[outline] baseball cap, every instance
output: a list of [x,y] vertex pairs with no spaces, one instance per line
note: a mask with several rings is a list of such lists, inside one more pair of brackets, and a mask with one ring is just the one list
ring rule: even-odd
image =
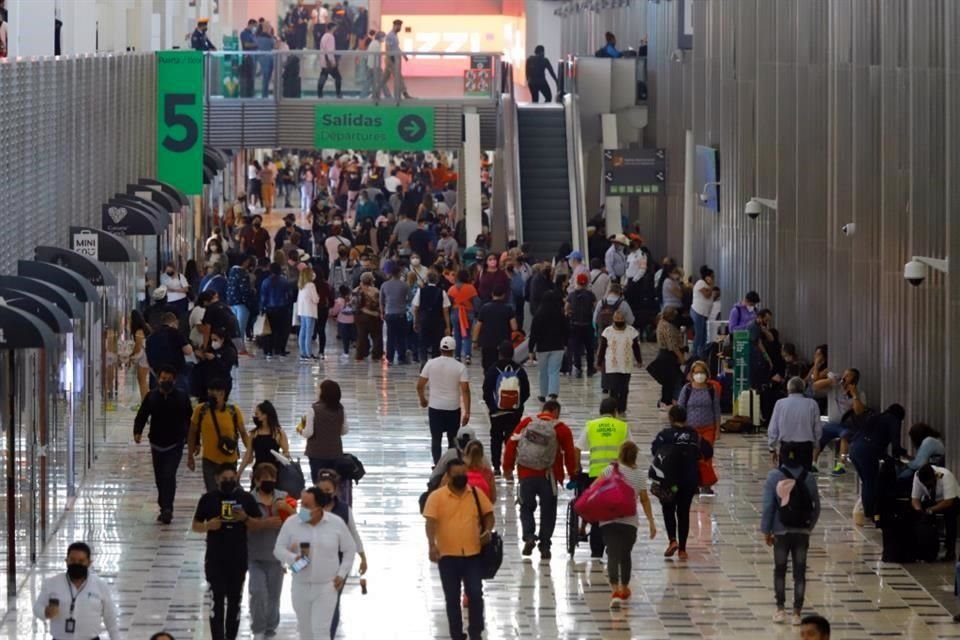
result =
[[576,277],[576,283],[579,285],[584,285],[588,283],[589,279],[588,275],[585,273],[579,273]]
[[572,251],[567,257],[568,260],[577,260],[581,261],[583,260],[583,256],[581,252],[579,251]]
[[441,339],[440,343],[440,347],[441,351],[454,351],[456,348],[456,342],[453,336],[446,336]]

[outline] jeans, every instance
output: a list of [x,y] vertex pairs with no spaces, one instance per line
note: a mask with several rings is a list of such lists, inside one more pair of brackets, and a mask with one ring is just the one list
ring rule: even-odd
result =
[[251,314],[249,308],[243,304],[231,305],[231,309],[236,317],[240,329],[241,337],[247,334],[247,328]]
[[182,442],[170,450],[162,452],[151,450],[151,454],[158,495],[158,504],[161,511],[173,511],[174,502],[177,484],[177,473],[182,457],[184,447]]
[[406,343],[407,323],[405,314],[388,314],[385,318],[387,333],[387,358],[388,362],[393,363],[395,354],[398,361],[402,362],[406,360]]
[[690,517],[690,510],[695,490],[682,486],[671,503],[661,503],[664,522],[670,541],[677,541],[680,549],[686,551],[686,544],[689,533]]
[[848,431],[842,423],[830,422],[823,425],[822,433],[819,445],[819,451],[823,451],[834,440],[845,437]]
[[693,346],[693,356],[699,357],[706,343],[707,331],[707,318],[700,315],[691,308],[690,314],[693,322],[695,334]]
[[248,564],[251,628],[254,635],[269,632],[275,632],[280,622],[280,598],[284,575],[284,567],[280,562],[273,560],[250,560]]
[[472,330],[474,319],[472,314],[468,314],[468,327],[466,336],[462,336],[459,320],[459,312],[454,311],[454,313],[451,313],[451,321],[453,324],[453,332],[456,343],[456,347],[455,356],[463,358],[467,358],[472,356]]
[[813,460],[813,453],[814,443],[811,441],[807,442],[780,442],[779,460],[781,464],[788,459],[792,459],[803,466],[808,471],[812,470]]
[[601,527],[602,536],[607,549],[608,560],[607,564],[608,574],[611,585],[629,585],[632,569],[631,553],[637,538],[637,527],[622,523],[611,523]]
[[217,561],[208,561],[205,565],[205,575],[210,587],[211,607],[210,617],[211,635],[212,640],[235,640],[239,632],[241,603],[247,564],[234,561],[228,563],[221,559]]
[[522,418],[522,412],[518,411],[512,411],[510,412],[499,412],[495,415],[490,415],[490,421],[491,425],[490,432],[490,451],[491,459],[494,469],[501,469],[502,453],[502,448],[504,444],[511,435],[513,431]]
[[877,512],[878,494],[879,465],[882,452],[875,447],[864,441],[864,437],[856,440],[851,444],[849,454],[852,462],[861,481],[861,498],[865,518],[871,521]]
[[270,84],[274,67],[272,58],[267,58],[261,62],[262,90],[261,92],[262,98],[268,98],[270,95]]
[[456,434],[460,427],[461,415],[461,409],[451,410],[444,410],[428,408],[428,418],[431,435],[431,451],[434,464],[438,462],[442,454],[441,447],[441,437],[446,434],[448,442],[448,448],[455,447],[455,442]]
[[610,397],[616,398],[618,406],[618,412],[622,413],[626,412],[631,374],[627,373],[610,373],[605,375],[606,383]]
[[219,486],[217,482],[216,477],[220,463],[213,462],[205,458],[203,458],[201,462],[204,484],[206,492],[211,492],[219,490]]
[[584,355],[586,355],[586,368],[590,376],[595,373],[595,354],[594,331],[592,326],[570,325],[569,349],[572,362],[572,366],[581,371],[583,370],[582,361]]
[[356,332],[354,324],[338,323],[338,332],[342,345],[342,350],[343,354],[347,355],[349,354],[352,341],[356,339]]
[[[522,532],[522,540],[526,542],[536,537],[539,541],[541,550],[549,550],[556,522],[558,498],[556,492],[555,482],[550,478],[539,476],[519,479],[520,516]],[[534,518],[538,499],[540,508],[540,524],[539,535],[535,534],[536,525]]]
[[298,339],[299,351],[301,357],[307,357],[312,355],[312,341],[315,329],[317,318],[310,317],[301,315]]
[[539,377],[540,397],[555,396],[559,396],[559,376],[564,354],[562,350],[537,352],[539,367]]
[[809,534],[795,533],[786,533],[775,536],[774,547],[774,586],[777,609],[783,609],[785,605],[785,584],[788,556],[792,556],[794,584],[794,610],[798,612],[802,610],[804,601],[806,580],[805,579],[807,553],[809,546]]
[[480,555],[473,556],[445,556],[440,558],[438,565],[444,595],[449,626],[450,637],[456,640],[464,640],[461,604],[461,583],[469,601],[468,613],[469,619],[468,627],[470,640],[481,640],[484,627],[484,607]]

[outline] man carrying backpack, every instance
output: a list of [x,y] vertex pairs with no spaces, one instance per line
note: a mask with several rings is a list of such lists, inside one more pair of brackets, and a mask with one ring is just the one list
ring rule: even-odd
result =
[[575,287],[569,294],[566,305],[566,314],[570,320],[570,339],[569,350],[573,366],[576,371],[576,377],[580,378],[583,374],[583,364],[582,360],[585,350],[586,354],[587,376],[592,377],[596,372],[594,358],[595,344],[593,322],[594,310],[598,301],[589,287],[589,275],[585,272],[576,274]]
[[783,466],[769,472],[764,488],[763,509],[760,527],[768,546],[774,546],[774,586],[777,609],[773,619],[777,624],[786,621],[785,604],[785,581],[788,556],[792,557],[794,582],[793,625],[800,626],[806,583],[805,574],[810,535],[819,518],[820,502],[815,475],[809,473],[798,455],[790,455],[790,448],[800,443],[783,442],[781,446]]
[[[519,478],[520,519],[524,544],[522,555],[530,556],[538,541],[541,560],[551,559],[551,540],[556,523],[557,507],[557,483],[562,485],[565,477],[564,468],[571,479],[577,471],[578,465],[577,453],[570,428],[559,420],[561,407],[558,401],[548,400],[537,416],[524,418],[517,426],[506,445],[503,468],[505,479],[512,481],[513,469],[516,464]],[[539,536],[535,534],[534,514],[538,499],[541,511]]]
[[501,456],[503,444],[522,418],[524,405],[530,394],[528,375],[522,366],[514,361],[514,347],[510,341],[505,341],[499,346],[498,359],[485,373],[483,385],[483,398],[490,414],[491,459],[496,477],[501,475]]

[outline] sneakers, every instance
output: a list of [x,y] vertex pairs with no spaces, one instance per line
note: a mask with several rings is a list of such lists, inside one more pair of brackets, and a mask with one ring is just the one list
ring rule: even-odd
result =
[[533,550],[536,546],[536,538],[531,538],[525,542],[522,551],[522,556],[528,557],[532,555]]
[[831,473],[832,476],[837,477],[846,474],[846,468],[844,462],[837,462]]
[[620,592],[621,597],[623,600],[627,600],[631,597],[632,593],[631,591],[628,587],[624,587]]
[[469,366],[471,363],[471,355],[470,357],[469,355],[464,357],[463,362],[464,364]]
[[688,554],[686,550],[679,550],[678,555],[679,560],[684,561],[688,560]]
[[552,557],[551,551],[549,547],[545,547],[542,543],[538,548],[540,554],[541,560],[545,560],[549,561]]
[[165,525],[169,525],[172,520],[172,511],[168,510],[163,510],[158,517],[158,521]]
[[778,609],[773,616],[773,622],[777,624],[783,624],[786,619],[786,613],[784,609]]
[[792,616],[791,622],[793,626],[797,627],[801,625],[801,617],[800,613],[794,612]]
[[715,491],[710,487],[701,487],[698,494],[702,497],[715,497]]
[[671,540],[668,546],[663,555],[667,558],[671,557],[678,551],[679,547],[676,541]]
[[623,601],[620,593],[621,592],[617,591],[613,593],[610,601],[609,608],[614,609],[619,609],[621,606]]

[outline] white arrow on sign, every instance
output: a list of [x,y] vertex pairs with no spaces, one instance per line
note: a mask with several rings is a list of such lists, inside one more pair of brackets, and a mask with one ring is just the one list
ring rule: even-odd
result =
[[665,182],[665,174],[662,172],[656,172],[656,177],[659,182]]
[[605,180],[608,182],[613,182],[614,178],[612,172],[606,172],[605,175]]

